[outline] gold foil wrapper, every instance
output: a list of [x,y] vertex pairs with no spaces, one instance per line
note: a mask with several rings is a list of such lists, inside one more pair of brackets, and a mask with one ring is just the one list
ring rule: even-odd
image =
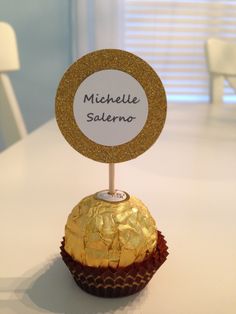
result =
[[114,268],[121,267],[125,267],[135,262],[141,262],[155,249],[157,241],[156,223],[150,214],[146,206],[139,200],[133,196],[122,202],[116,203],[112,203],[96,199],[95,195],[91,195],[81,200],[79,204],[75,206],[68,218],[65,230],[65,251],[74,259],[85,265],[95,267],[110,267]]

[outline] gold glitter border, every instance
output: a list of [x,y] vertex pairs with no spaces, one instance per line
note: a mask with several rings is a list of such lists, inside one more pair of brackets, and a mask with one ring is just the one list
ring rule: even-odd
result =
[[[59,84],[56,96],[56,119],[59,127],[63,135],[69,144],[76,150],[85,156],[96,161],[107,163],[114,163],[123,162],[135,158],[145,152],[151,146],[152,146],[159,136],[163,128],[166,117],[166,97],[164,88],[160,79],[150,65],[140,58],[129,52],[117,49],[103,49],[88,54],[79,59],[73,64],[69,68],[63,76]],[[148,116],[145,124],[141,132],[129,142],[115,146],[106,146],[98,144],[94,142],[84,135],[76,123],[73,111],[73,103],[75,94],[79,86],[87,77],[96,72],[108,69],[120,70],[130,75],[140,83],[146,94],[148,101]]]

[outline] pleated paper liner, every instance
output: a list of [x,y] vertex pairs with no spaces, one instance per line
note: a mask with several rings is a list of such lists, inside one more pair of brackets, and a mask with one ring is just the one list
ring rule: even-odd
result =
[[165,261],[168,255],[168,248],[164,237],[159,230],[158,232],[158,237],[156,249],[142,262],[132,264],[126,267],[121,267],[116,269],[99,267],[92,267],[86,266],[77,261],[73,260],[71,256],[64,250],[64,237],[61,246],[61,256],[71,273],[78,286],[87,292],[97,296],[111,298],[128,296],[140,291],[144,288],[158,269]]

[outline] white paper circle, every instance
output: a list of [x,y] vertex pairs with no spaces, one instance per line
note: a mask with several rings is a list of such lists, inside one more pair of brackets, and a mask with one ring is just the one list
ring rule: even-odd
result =
[[139,134],[143,128],[146,122],[148,114],[148,101],[144,90],[138,81],[128,74],[119,70],[101,70],[90,75],[81,83],[76,92],[74,99],[73,108],[75,120],[79,128],[85,136],[97,144],[109,146],[115,146],[129,142]]

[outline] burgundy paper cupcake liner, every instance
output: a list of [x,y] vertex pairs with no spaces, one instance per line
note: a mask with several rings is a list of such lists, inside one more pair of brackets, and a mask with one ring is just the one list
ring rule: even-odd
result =
[[74,260],[64,249],[64,237],[61,245],[61,255],[63,260],[69,269],[78,286],[88,293],[101,297],[106,297],[110,298],[121,297],[131,295],[143,289],[147,284],[158,269],[165,261],[168,255],[168,248],[164,237],[159,230],[157,231],[158,235],[157,245],[154,251],[142,262],[132,264],[126,267],[122,267],[115,269],[108,267],[109,268],[97,267],[92,267],[84,265],[79,262]]

